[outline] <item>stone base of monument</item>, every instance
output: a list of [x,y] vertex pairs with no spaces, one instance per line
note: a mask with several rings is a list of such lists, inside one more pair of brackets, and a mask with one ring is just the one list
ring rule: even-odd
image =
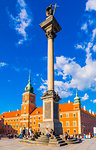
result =
[[23,140],[19,142],[21,143],[28,144],[34,146],[53,146],[58,147],[66,145],[65,141],[63,140],[61,140],[63,139],[59,137],[61,136],[55,136],[51,139],[52,138],[48,138],[48,136],[44,135],[39,136],[41,137],[37,137],[39,138],[34,140],[36,141],[28,140]]
[[60,136],[63,140],[64,139],[65,143],[70,144],[76,144],[81,142],[81,139],[75,138],[65,140],[63,137],[62,135]]
[[67,145],[63,139],[62,141],[62,137],[61,139],[59,135],[58,136],[54,136],[54,138],[52,140],[50,137],[48,146],[58,146],[58,147],[62,146]]
[[[55,135],[62,135],[63,133],[62,126],[61,121],[60,123],[57,119],[57,121],[44,121],[40,123],[40,129],[41,133],[47,134],[46,133],[46,129],[47,127],[48,128],[50,132],[52,127],[53,126],[55,133]],[[46,127],[46,128],[45,128],[45,127]]]
[[68,144],[76,144],[81,142],[81,140],[79,139],[69,139],[64,141]]

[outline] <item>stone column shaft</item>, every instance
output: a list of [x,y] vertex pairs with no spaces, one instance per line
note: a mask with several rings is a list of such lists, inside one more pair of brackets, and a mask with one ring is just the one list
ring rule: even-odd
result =
[[54,59],[53,54],[54,56],[53,42],[53,38],[48,38],[48,90],[54,90]]

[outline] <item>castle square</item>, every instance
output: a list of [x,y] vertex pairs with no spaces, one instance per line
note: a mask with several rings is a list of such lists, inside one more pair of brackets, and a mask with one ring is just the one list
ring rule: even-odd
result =
[[[37,73],[32,77],[34,73],[27,68],[17,68],[12,64],[10,68],[16,70],[14,71],[20,72],[20,70],[25,71],[29,72],[29,75],[27,83],[25,83],[26,80],[23,72],[23,77],[21,77],[21,81],[23,78],[25,87],[23,87],[22,98],[22,102],[14,101],[14,106],[11,105],[11,100],[8,104],[9,111],[3,112],[0,115],[0,149],[5,150],[9,149],[18,150],[43,149],[55,149],[74,150],[78,149],[79,150],[83,149],[86,150],[95,150],[96,144],[96,121],[95,102],[96,104],[95,94],[96,86],[96,79],[94,66],[96,66],[95,57],[92,52],[92,48],[95,54],[95,48],[94,41],[96,33],[96,29],[92,30],[92,36],[89,43],[86,46],[86,42],[84,42],[85,45],[75,45],[74,47],[77,49],[82,49],[82,55],[75,58],[74,53],[69,53],[74,56],[74,58],[69,58],[64,56],[56,57],[57,53],[56,49],[62,40],[59,40],[59,33],[63,40],[63,31],[62,20],[60,23],[60,18],[57,14],[58,14],[59,6],[55,3],[56,4],[51,4],[43,8],[45,11],[46,18],[43,20],[42,16],[39,16],[41,22],[38,23],[40,35],[37,34],[38,38],[43,42],[39,43],[42,48],[39,49],[39,51],[43,48],[46,50],[47,54],[46,53],[40,70],[41,74]],[[19,34],[23,35],[23,39],[19,40],[18,45],[23,46],[24,42],[27,42],[28,35],[27,30],[25,30],[27,26],[32,25],[32,20],[31,20],[32,15],[29,11],[28,7],[25,0],[17,0],[17,4],[16,6],[20,12],[16,18],[11,14],[10,19],[14,21],[15,29]],[[24,65],[28,63],[34,66],[36,60],[41,54],[38,53],[32,64],[30,63],[30,59],[26,51],[22,55],[26,61]],[[86,11],[93,14],[91,11],[94,10],[93,6],[94,5],[90,6],[92,1],[96,2],[96,0],[89,0],[86,3]],[[91,19],[88,24],[85,24],[80,28],[87,34],[89,29],[88,25],[92,26],[93,23]],[[9,63],[0,62],[0,69],[5,66],[9,68]],[[20,94],[20,91],[15,91],[15,88],[17,88],[17,83],[16,85],[12,83],[11,87],[14,87],[14,91],[18,94]],[[86,52],[86,58],[87,59],[83,58],[83,53],[84,49]],[[2,103],[7,110],[7,105],[2,99]],[[14,76],[16,80],[20,74],[19,74]],[[8,79],[8,84],[14,82]],[[16,63],[20,65],[18,60],[16,57]],[[13,110],[17,106],[21,109]],[[43,72],[46,79],[45,81],[43,78]],[[79,62],[82,64],[76,63],[75,59]],[[31,16],[28,19],[28,12]],[[85,91],[84,96],[81,96],[84,91]],[[21,63],[24,60],[20,59]],[[85,66],[82,67],[83,62]],[[20,80],[19,88],[20,87],[21,83]],[[41,84],[39,88],[36,87]],[[6,97],[7,93],[3,95]],[[65,50],[64,53],[68,53]],[[39,61],[42,61],[41,57]],[[6,12],[9,14],[11,12]],[[83,61],[85,59],[85,64]],[[12,112],[11,110],[11,106],[12,106]],[[55,16],[57,15],[57,19]],[[9,85],[8,88],[9,91]]]
[[0,141],[0,149],[5,150],[9,150],[7,149],[14,150],[18,150],[16,149],[21,150],[32,150],[30,149],[36,150],[38,147],[38,150],[43,150],[41,149],[50,150],[78,150],[76,149],[80,150],[84,149],[85,150],[95,150],[96,146],[96,139],[92,138],[91,140],[87,139],[82,141],[84,142],[77,144],[72,145],[74,144],[64,146],[62,147],[55,147],[41,146],[35,146],[24,144],[19,143],[20,140],[16,139],[4,139]]

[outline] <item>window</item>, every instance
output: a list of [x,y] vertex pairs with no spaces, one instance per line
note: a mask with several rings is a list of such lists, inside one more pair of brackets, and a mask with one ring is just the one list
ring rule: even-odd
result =
[[40,121],[40,116],[38,118]]
[[8,127],[9,129],[9,124]]
[[25,117],[24,120],[26,120]]
[[60,118],[62,118],[62,114],[60,114]]
[[76,127],[77,122],[75,121],[73,121],[73,126]]
[[69,124],[69,121],[66,121],[66,125],[68,128]]
[[26,112],[23,113],[26,114]]
[[12,122],[12,119],[11,120]]
[[14,120],[15,122],[15,119]]
[[6,124],[5,127],[6,129]]
[[69,116],[68,112],[66,115],[67,119]]
[[12,129],[12,125],[11,123],[11,127]]
[[34,120],[34,124],[35,126],[35,122]]
[[74,129],[74,133],[76,133],[76,129]]
[[70,131],[68,128],[67,130],[68,134]]
[[25,124],[23,124],[23,127],[25,127]]
[[76,115],[77,114],[73,113],[73,117],[76,117]]
[[40,127],[40,124],[38,124],[38,127]]
[[34,118],[35,120],[35,117]]
[[27,96],[25,96],[25,103],[27,100]]
[[14,123],[13,128],[15,128],[15,124]]
[[24,108],[25,111],[26,107],[26,105]]
[[16,124],[17,129],[18,128],[18,124]]

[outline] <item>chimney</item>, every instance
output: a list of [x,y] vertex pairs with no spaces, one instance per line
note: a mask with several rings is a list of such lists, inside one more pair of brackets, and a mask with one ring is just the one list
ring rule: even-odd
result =
[[84,110],[86,110],[86,106],[84,106]]
[[11,110],[8,111],[11,112]]
[[68,100],[68,103],[70,103],[70,100]]
[[89,109],[89,113],[91,113],[91,109]]
[[94,115],[94,111],[92,111],[93,116]]
[[16,110],[19,111],[19,109]]

